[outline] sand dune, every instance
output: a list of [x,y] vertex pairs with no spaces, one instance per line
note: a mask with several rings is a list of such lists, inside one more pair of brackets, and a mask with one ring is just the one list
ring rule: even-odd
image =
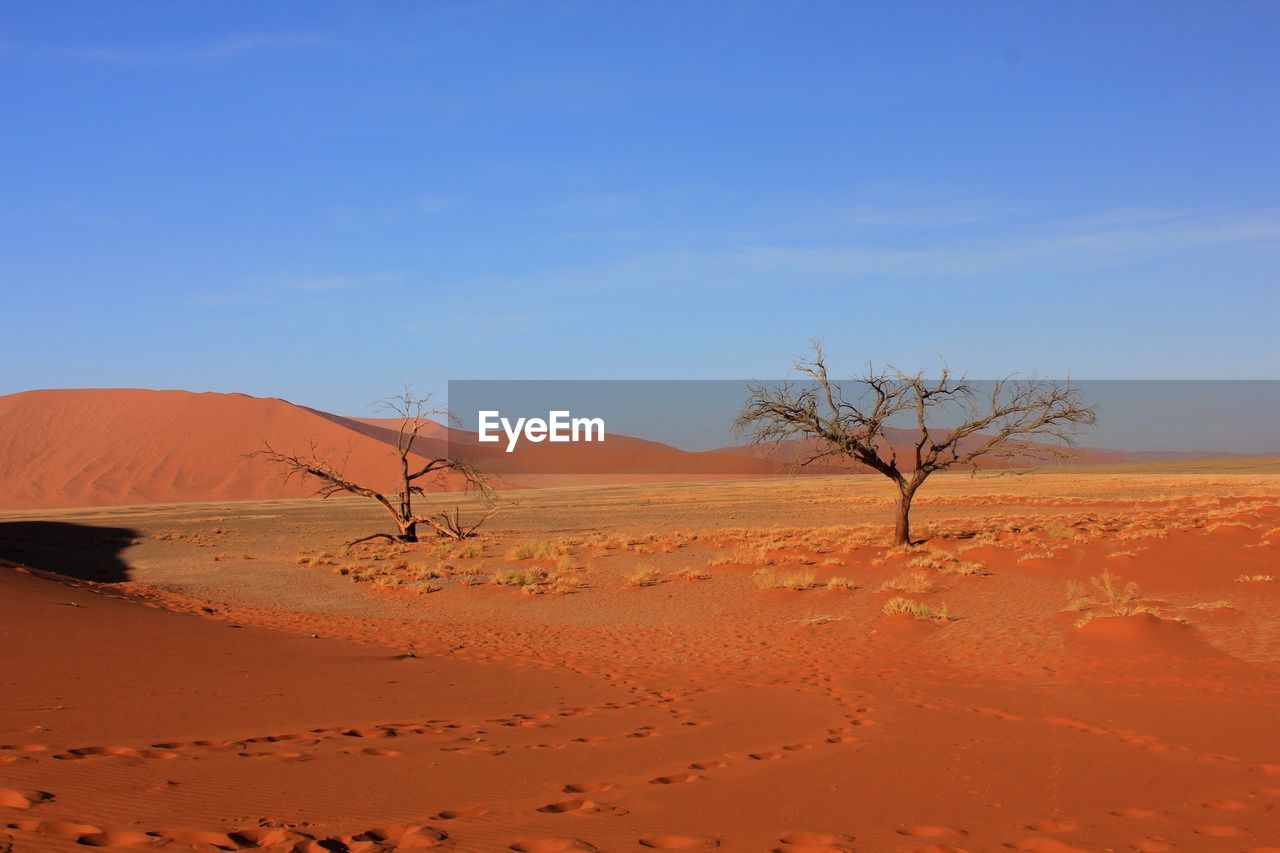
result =
[[312,443],[331,459],[344,460],[345,473],[364,482],[390,487],[389,449],[384,443],[287,401],[230,394],[124,389],[31,391],[0,397],[0,506],[30,508],[296,497],[312,494],[315,484],[283,480],[279,469],[260,459],[246,457],[268,440],[280,452],[306,452]]
[[[386,489],[394,489],[394,447],[397,419],[347,418],[281,401],[231,394],[131,389],[34,390],[0,397],[0,507],[35,508],[301,497],[314,493],[315,484],[296,480],[285,483],[278,468],[247,456],[268,441],[277,451],[306,453],[313,444],[325,458],[337,461],[352,480]],[[532,445],[510,457],[497,445],[479,445],[464,433],[433,425],[420,438],[418,457],[446,455],[466,446],[468,460],[504,476],[506,486],[519,486],[522,474],[569,474],[568,480],[605,477],[655,479],[718,475],[753,476],[773,471],[770,464],[738,455],[690,453],[655,442],[613,435],[596,445]],[[462,485],[455,476],[437,485],[448,488]]]
[[[281,452],[307,453],[313,445],[324,458],[337,462],[352,480],[394,491],[396,419],[344,417],[275,399],[232,394],[130,389],[36,390],[0,397],[0,508],[40,508],[303,497],[315,492],[315,482],[285,481],[279,468],[248,455],[268,442]],[[632,436],[609,434],[603,443],[522,444],[510,455],[502,444],[479,444],[473,434],[432,423],[419,437],[417,457],[460,456],[499,478],[502,487],[586,485],[755,478],[790,473],[811,442],[799,439],[768,447],[728,447],[694,453]],[[1151,454],[1084,448],[1071,459],[1072,464],[1107,465],[1194,458],[1196,454]],[[890,430],[887,443],[896,449],[900,466],[908,470],[914,452],[910,430]],[[869,473],[864,467],[844,460],[827,460],[805,473]],[[1027,443],[1027,453],[1013,459],[983,459],[980,468],[999,468],[1045,460]],[[461,477],[446,477],[431,485],[446,489],[462,487]]]
[[[0,850],[64,850],[92,846],[170,850],[383,851],[432,847],[470,851],[712,849],[753,851],[1136,850],[1271,850],[1280,842],[1276,543],[1280,543],[1280,483],[1274,473],[1077,475],[1058,473],[995,480],[940,474],[916,510],[930,540],[911,553],[885,547],[884,484],[877,478],[817,478],[531,491],[468,544],[371,543],[344,550],[341,542],[377,527],[377,510],[363,501],[280,501],[44,511],[0,514]],[[934,608],[920,617],[885,612],[896,596]]]

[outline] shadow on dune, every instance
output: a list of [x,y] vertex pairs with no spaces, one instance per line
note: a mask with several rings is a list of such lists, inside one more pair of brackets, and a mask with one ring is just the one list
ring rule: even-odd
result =
[[122,552],[141,534],[132,528],[94,526],[62,522],[42,521],[0,522],[0,559],[37,569],[78,579],[106,583],[124,582],[130,579],[128,566],[121,557]]

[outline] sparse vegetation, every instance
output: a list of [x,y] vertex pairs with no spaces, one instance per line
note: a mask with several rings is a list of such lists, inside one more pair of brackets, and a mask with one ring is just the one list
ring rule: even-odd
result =
[[801,625],[808,627],[817,626],[838,621],[844,621],[847,617],[830,614],[807,613],[795,621]]
[[1067,588],[1068,603],[1065,610],[1084,613],[1076,622],[1076,627],[1080,627],[1101,616],[1126,616],[1146,613],[1157,614],[1158,608],[1143,602],[1137,583],[1125,580],[1105,569],[1101,574],[1090,578],[1091,593],[1077,582],[1069,582]]
[[545,560],[558,558],[567,555],[567,549],[563,544],[550,540],[543,540],[538,542],[528,543],[522,543],[509,548],[504,555],[508,560],[515,561],[534,559]]
[[933,585],[925,572],[918,570],[902,572],[895,577],[883,582],[880,588],[881,592],[891,590],[915,593],[926,593],[932,591]]
[[1267,574],[1255,574],[1251,575],[1243,574],[1235,578],[1235,582],[1240,583],[1269,583],[1274,581],[1274,576]]
[[494,574],[491,581],[494,585],[503,586],[528,587],[536,586],[547,580],[549,574],[546,570],[538,568],[528,568],[526,569],[508,569],[500,571]]
[[760,568],[753,575],[753,580],[760,589],[787,589],[797,591],[811,589],[816,583],[816,578],[813,572],[807,571],[784,572],[764,568]]
[[1220,599],[1210,602],[1205,602],[1192,604],[1183,609],[1194,610],[1205,610],[1234,609],[1234,605],[1229,601]]
[[882,610],[885,615],[908,615],[918,619],[947,621],[951,619],[946,604],[942,605],[936,609],[924,603],[901,597],[893,597],[884,603]]
[[649,566],[639,566],[632,574],[628,576],[626,581],[628,586],[638,588],[656,585],[661,580],[661,572]]
[[975,562],[962,560],[944,551],[936,551],[932,550],[913,558],[908,562],[908,566],[915,568],[927,568],[945,574],[951,574],[965,576],[975,576],[985,574],[985,567],[981,564]]
[[1053,539],[1064,540],[1073,540],[1077,538],[1077,531],[1073,528],[1052,520],[1046,525],[1045,529],[1046,535]]

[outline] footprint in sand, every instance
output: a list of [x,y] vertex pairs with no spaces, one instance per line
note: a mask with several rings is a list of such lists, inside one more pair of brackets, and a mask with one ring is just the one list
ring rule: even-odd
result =
[[748,758],[756,761],[777,760],[782,758],[782,754],[775,752],[759,752],[755,753],[749,753]]
[[347,755],[375,757],[394,757],[400,755],[400,751],[389,749],[367,747],[356,750],[341,750],[342,754]]
[[614,805],[598,802],[583,798],[563,801],[549,804],[537,809],[539,812],[551,814],[583,813],[612,814],[618,815],[627,814],[626,810]]
[[1071,821],[1048,819],[1029,822],[1024,828],[1037,832],[1048,833],[1064,833],[1078,830],[1082,826],[1079,822]]
[[435,820],[447,821],[462,818],[470,818],[483,816],[489,814],[490,809],[480,806],[473,806],[456,809],[450,809],[444,810],[436,814],[433,818]]
[[1202,803],[1202,807],[1215,810],[1224,811],[1242,811],[1248,808],[1248,804],[1240,801],[1216,799],[1212,799]]
[[238,846],[226,834],[208,831],[189,829],[164,829],[146,833],[161,842],[163,846],[175,845],[199,847],[208,846],[224,850],[237,850]]
[[943,825],[918,825],[897,829],[898,834],[910,837],[925,838],[934,838],[957,837],[968,835],[966,830],[951,826]]
[[563,786],[562,791],[567,794],[576,794],[599,793],[606,792],[615,788],[615,783],[570,783]]
[[0,806],[19,809],[29,809],[31,806],[51,801],[55,798],[52,793],[40,791],[21,792],[17,790],[6,788],[0,788]]
[[638,842],[641,846],[652,849],[703,849],[716,848],[720,846],[719,838],[676,835],[642,837]]
[[9,828],[38,834],[47,835],[77,837],[83,835],[103,832],[101,828],[93,825],[51,820],[47,821],[29,820],[20,820],[8,824]]
[[102,832],[83,834],[77,838],[77,843],[84,846],[105,848],[114,847],[132,847],[157,843],[158,839],[141,832],[131,831],[106,831]]
[[249,828],[229,833],[228,837],[240,847],[257,848],[271,847],[284,844],[295,839],[287,830],[276,828]]
[[690,770],[707,771],[705,770],[721,769],[729,766],[729,762],[716,760],[716,761],[695,762],[689,765]]
[[5,764],[34,761],[36,753],[47,750],[46,746],[35,744],[26,744],[24,745],[0,745],[0,764]]
[[1248,834],[1246,830],[1240,827],[1231,825],[1209,825],[1195,828],[1193,832],[1198,835],[1205,837],[1220,838],[1230,838],[1243,836]]
[[65,753],[55,755],[54,758],[60,760],[72,760],[102,757],[122,757],[137,758],[141,756],[140,750],[128,747],[82,747],[69,750]]
[[673,784],[690,783],[702,778],[699,774],[693,773],[683,773],[663,776],[661,776],[650,780],[650,784],[668,785]]
[[1129,808],[1116,809],[1110,812],[1112,816],[1131,819],[1151,819],[1160,816],[1161,811],[1142,808],[1131,807]]
[[237,754],[242,757],[253,758],[268,758],[288,762],[304,762],[313,760],[315,756],[309,753],[296,752],[290,751],[279,752],[263,751],[257,751],[255,752],[241,752]]
[[382,827],[370,829],[353,838],[357,841],[369,841],[384,846],[396,848],[421,848],[437,846],[450,839],[448,833],[432,827],[414,824],[396,826]]
[[855,840],[853,836],[840,833],[804,831],[790,833],[779,838],[780,847],[774,849],[773,853],[849,853],[854,849],[851,845]]

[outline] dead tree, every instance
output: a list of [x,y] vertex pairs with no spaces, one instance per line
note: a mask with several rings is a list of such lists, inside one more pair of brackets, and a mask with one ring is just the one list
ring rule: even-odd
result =
[[[439,536],[459,540],[473,536],[478,528],[500,510],[487,477],[466,461],[444,457],[430,458],[421,463],[413,458],[413,449],[421,431],[439,417],[447,417],[447,413],[430,405],[430,398],[415,398],[407,387],[403,394],[379,402],[380,407],[398,416],[400,420],[394,446],[398,459],[399,491],[386,495],[376,489],[348,480],[339,467],[321,458],[314,444],[306,456],[280,453],[264,441],[264,448],[250,455],[284,466],[286,481],[294,476],[315,478],[320,484],[316,493],[324,498],[343,493],[358,495],[374,500],[390,514],[396,525],[397,534],[379,533],[353,540],[351,545],[378,538],[412,543],[418,541],[418,526],[425,523]],[[459,508],[427,515],[418,514],[413,507],[413,497],[427,494],[423,484],[428,477],[443,478],[448,471],[462,476],[469,490],[473,490],[482,498],[484,509],[477,519],[464,523]]]
[[[797,362],[796,369],[810,378],[801,383],[753,384],[735,423],[735,431],[758,444],[805,438],[809,441],[796,462],[801,467],[829,457],[847,457],[891,479],[898,489],[893,545],[911,545],[910,507],[917,490],[933,472],[963,465],[976,470],[979,459],[996,456],[1025,461],[1062,456],[1074,442],[1076,428],[1095,423],[1096,408],[1084,403],[1079,389],[1070,384],[1014,375],[996,381],[982,391],[962,378],[953,379],[944,364],[937,379],[926,379],[922,373],[908,374],[891,366],[881,369],[870,368],[851,382],[860,393],[847,395],[843,383],[829,379],[822,346],[815,341],[813,357]],[[893,420],[912,430],[910,457],[901,463],[887,430]],[[958,425],[938,426],[939,417]]]

